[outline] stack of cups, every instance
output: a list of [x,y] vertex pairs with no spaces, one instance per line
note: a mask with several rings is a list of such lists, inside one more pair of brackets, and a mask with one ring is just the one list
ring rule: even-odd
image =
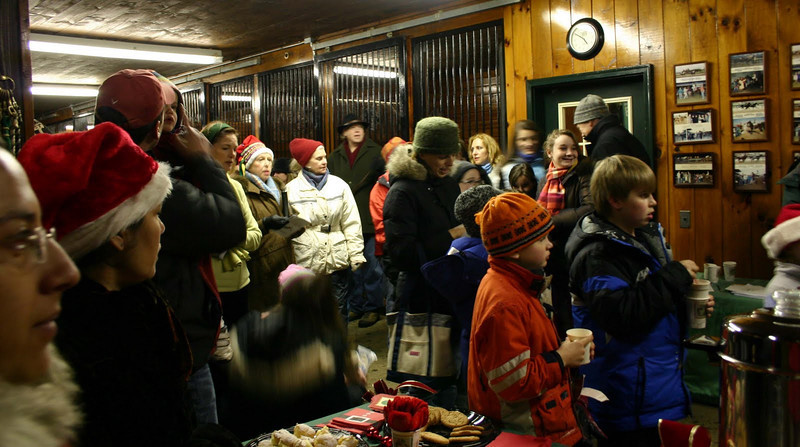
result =
[[719,278],[719,274],[720,266],[712,263],[705,263],[704,266],[704,275],[703,273],[704,278],[712,283],[717,283]]
[[733,282],[735,280],[737,261],[724,261],[723,266],[724,280]]
[[687,297],[687,310],[690,328],[701,329],[706,327],[706,309],[711,289],[710,281],[705,279],[695,279],[692,284],[690,291]]

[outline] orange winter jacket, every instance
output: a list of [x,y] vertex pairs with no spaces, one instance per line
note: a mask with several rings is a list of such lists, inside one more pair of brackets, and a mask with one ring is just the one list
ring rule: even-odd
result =
[[583,438],[573,413],[569,385],[569,371],[563,367],[560,356],[555,352],[561,345],[554,326],[538,299],[543,282],[543,278],[506,259],[489,256],[490,268],[480,284],[475,303],[471,330],[468,375],[469,405],[471,410],[502,422],[505,427],[515,432],[547,437],[560,444],[573,445]]

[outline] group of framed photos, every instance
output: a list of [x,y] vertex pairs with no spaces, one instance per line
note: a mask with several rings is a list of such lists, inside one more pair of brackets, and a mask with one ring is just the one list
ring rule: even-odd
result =
[[[766,94],[766,67],[765,63],[766,51],[730,54],[729,91],[731,97]],[[731,117],[732,141],[744,143],[768,141],[767,122],[768,98],[763,98],[730,101]],[[716,120],[713,109],[699,109],[673,113],[673,140],[675,145],[714,143],[716,132]],[[708,72],[708,62],[693,62],[675,66],[675,101],[678,106],[706,104],[710,102]],[[792,85],[800,89],[800,44],[792,45]],[[796,103],[796,119],[797,128],[796,135],[797,143],[800,144],[800,103]]]
[[[733,191],[746,193],[753,192],[769,192],[768,178],[769,174],[769,151],[733,151]],[[679,187],[713,187],[715,183],[715,153],[709,152],[705,153],[673,154],[674,170],[674,186]],[[796,152],[796,156],[800,156],[800,152]]]
[[[764,97],[748,98],[734,98],[767,94],[766,51],[729,54],[729,88],[731,119],[731,138],[733,143],[745,143],[769,141],[768,130],[769,99]],[[714,108],[672,112],[673,141],[676,146],[715,143],[718,123]],[[705,62],[692,62],[674,66],[675,92],[675,105],[680,106],[692,106],[710,103],[709,84],[709,64]],[[734,192],[765,192],[769,190],[768,174],[769,151],[733,151],[733,178]],[[712,187],[715,183],[715,152],[674,154],[674,186],[679,187]],[[800,43],[791,45],[791,90],[800,90]],[[800,99],[792,99],[792,144],[800,144]],[[794,151],[795,160],[800,158],[800,151]]]

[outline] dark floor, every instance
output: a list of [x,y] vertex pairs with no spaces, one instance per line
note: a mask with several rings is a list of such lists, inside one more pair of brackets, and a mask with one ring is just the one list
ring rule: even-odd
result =
[[[385,319],[381,319],[377,324],[368,328],[359,328],[356,321],[352,322],[348,325],[348,333],[351,341],[369,348],[376,352],[378,360],[372,364],[368,372],[367,382],[370,388],[374,382],[380,379],[385,379],[387,347],[387,328]],[[719,416],[717,407],[700,404],[692,405],[693,415],[682,422],[702,425],[709,430],[713,438],[712,446],[718,445],[717,439],[718,435]]]

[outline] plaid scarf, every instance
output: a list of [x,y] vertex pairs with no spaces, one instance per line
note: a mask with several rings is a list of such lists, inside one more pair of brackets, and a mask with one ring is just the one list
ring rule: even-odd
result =
[[556,215],[561,210],[565,208],[565,189],[560,179],[573,168],[556,168],[552,162],[551,162],[546,175],[546,182],[537,201],[548,210],[552,215]]

